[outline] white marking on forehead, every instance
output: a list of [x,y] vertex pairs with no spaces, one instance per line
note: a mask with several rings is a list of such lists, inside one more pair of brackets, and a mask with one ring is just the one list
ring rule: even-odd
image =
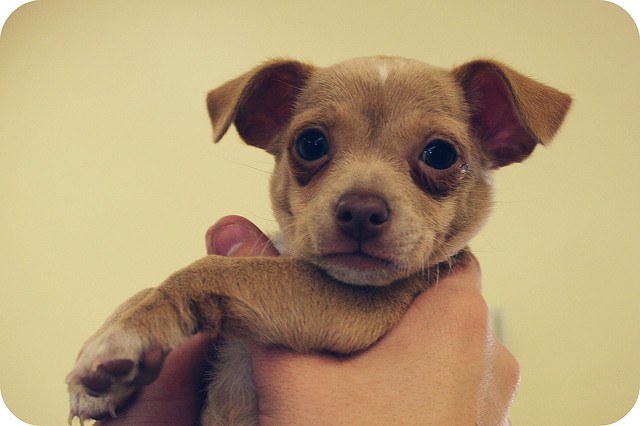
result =
[[381,83],[385,83],[387,79],[389,74],[389,70],[386,63],[383,63],[378,65],[378,70],[380,81]]

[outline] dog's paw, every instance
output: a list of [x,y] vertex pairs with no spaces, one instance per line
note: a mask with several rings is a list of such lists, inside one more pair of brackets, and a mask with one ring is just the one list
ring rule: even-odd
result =
[[117,409],[130,398],[138,388],[155,380],[161,370],[165,354],[161,346],[147,343],[138,335],[118,329],[112,329],[86,344],[81,351],[74,367],[66,379],[70,395],[70,410],[69,423],[78,416],[81,423],[88,419],[98,419],[110,416],[115,417]]

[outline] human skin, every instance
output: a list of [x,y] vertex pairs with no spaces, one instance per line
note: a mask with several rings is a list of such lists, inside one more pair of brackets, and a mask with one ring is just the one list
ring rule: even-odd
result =
[[[454,269],[416,299],[399,324],[372,347],[359,353],[340,357],[327,354],[300,354],[282,349],[254,346],[252,350],[254,376],[259,397],[260,424],[469,424],[494,425],[505,423],[519,383],[518,365],[513,355],[496,340],[490,326],[487,306],[481,294],[481,278],[478,262],[473,259]],[[199,384],[206,365],[206,355],[213,339],[203,334],[197,334],[170,353],[157,380],[140,391],[134,402],[115,419],[105,419],[97,423],[103,425],[130,424],[137,421],[158,424],[196,424],[201,406]],[[245,218],[230,216],[220,220],[207,231],[207,253],[234,256],[277,256],[278,252],[261,231]]]

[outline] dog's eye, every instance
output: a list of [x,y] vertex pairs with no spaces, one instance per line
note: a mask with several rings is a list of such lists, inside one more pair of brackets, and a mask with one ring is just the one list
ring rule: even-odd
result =
[[329,150],[329,144],[327,139],[324,134],[316,130],[309,130],[302,133],[296,140],[295,147],[297,152],[303,160],[310,161],[318,160],[328,154]]
[[423,152],[421,158],[424,163],[433,168],[439,170],[444,170],[449,168],[456,162],[458,155],[453,145],[446,141],[441,139],[435,139],[429,143]]

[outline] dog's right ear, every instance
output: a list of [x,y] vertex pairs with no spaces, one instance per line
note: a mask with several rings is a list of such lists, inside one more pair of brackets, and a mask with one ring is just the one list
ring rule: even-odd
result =
[[211,91],[207,97],[207,105],[214,132],[214,142],[218,142],[223,136],[233,122],[239,134],[246,143],[274,153],[275,147],[269,146],[274,137],[291,119],[296,99],[314,69],[313,66],[296,61],[280,60],[269,62]]
[[516,162],[520,162],[529,156],[538,144],[544,145],[548,144],[561,125],[570,107],[572,100],[570,96],[551,87],[536,81],[517,72],[504,64],[489,60],[477,60],[462,65],[453,71],[461,85],[471,110],[471,125],[479,138],[482,147],[490,162],[490,167],[497,168]]

